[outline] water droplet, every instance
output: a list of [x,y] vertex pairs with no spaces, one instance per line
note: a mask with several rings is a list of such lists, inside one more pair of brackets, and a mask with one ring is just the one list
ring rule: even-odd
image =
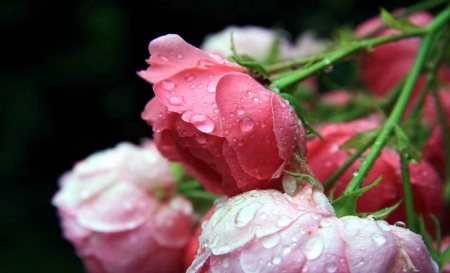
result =
[[254,190],[253,191],[253,192],[251,196],[254,197],[259,197],[262,195],[260,193]]
[[189,122],[193,124],[196,128],[202,132],[207,133],[209,133],[213,131],[215,127],[215,125],[212,119],[209,117],[205,115],[201,114],[196,114],[191,117]]
[[376,221],[377,218],[373,215],[369,215],[368,214],[367,219],[374,221]]
[[290,253],[292,249],[290,246],[284,246],[282,251],[284,255],[286,255]]
[[197,135],[195,138],[196,142],[199,144],[205,144],[207,139],[205,135],[201,134],[202,135]]
[[190,82],[195,79],[195,76],[193,74],[189,73],[184,76],[184,77],[187,82]]
[[329,227],[331,224],[329,219],[327,218],[323,218],[320,223],[321,226],[324,227]]
[[278,227],[282,228],[288,225],[292,222],[292,219],[289,217],[285,215],[283,215],[279,217],[276,223]]
[[261,100],[258,98],[254,97],[253,100],[255,102],[259,102]]
[[258,202],[254,202],[244,207],[238,211],[235,217],[235,222],[236,226],[241,227],[245,226],[246,225],[254,218],[256,214],[263,205],[262,203]]
[[317,234],[311,238],[305,243],[301,246],[303,252],[307,259],[312,260],[318,258],[322,253],[324,248],[324,244],[323,237],[319,234]]
[[282,260],[283,259],[279,256],[277,255],[272,259],[272,263],[275,264],[280,264],[280,263]]
[[205,86],[203,84],[199,84],[198,83],[197,88],[201,89]]
[[336,272],[337,268],[337,264],[334,262],[329,262],[325,265],[325,269],[327,273],[328,272],[331,273]]
[[174,106],[180,106],[184,105],[184,102],[182,98],[178,97],[170,97],[169,99],[169,103]]
[[277,245],[280,241],[280,235],[276,234],[269,235],[263,238],[262,238],[261,242],[263,247],[267,249],[271,249]]
[[172,82],[167,80],[163,80],[161,83],[161,87],[166,90],[172,90],[175,86],[176,85]]
[[371,236],[372,240],[373,240],[379,245],[381,245],[385,243],[386,242],[386,238],[381,235],[382,234],[374,234]]
[[406,228],[406,224],[405,223],[401,221],[397,221],[394,225],[398,227],[405,228]]
[[244,107],[240,106],[236,108],[236,111],[238,115],[242,115],[246,112],[245,111]]
[[353,174],[354,177],[356,177],[360,174],[359,173],[358,171],[354,171]]
[[169,60],[165,55],[161,54],[160,55],[159,53],[158,58],[164,61],[168,61]]
[[211,81],[213,82],[208,83],[207,87],[207,91],[212,93],[216,91],[217,82],[215,81]]
[[255,125],[253,120],[250,118],[246,118],[248,117],[241,119],[239,123],[240,128],[244,131],[250,131],[254,126]]
[[190,84],[189,88],[190,87],[192,89],[194,89],[196,87],[195,84]]
[[360,267],[364,266],[365,262],[364,258],[362,257],[358,257],[360,258],[357,258],[355,267]]
[[203,60],[198,61],[198,65],[209,66],[215,65],[216,64],[211,61],[203,59]]
[[329,65],[330,63],[331,65],[331,60],[328,58],[324,58],[324,60],[323,60],[325,64]]
[[183,57],[184,56],[180,53],[179,52],[176,56],[177,59],[182,59]]

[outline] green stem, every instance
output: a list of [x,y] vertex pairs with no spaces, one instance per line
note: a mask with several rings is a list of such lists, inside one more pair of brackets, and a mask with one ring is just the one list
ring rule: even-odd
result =
[[409,229],[414,232],[418,232],[416,215],[414,209],[413,193],[410,181],[410,174],[408,166],[408,162],[407,155],[402,151],[400,154],[401,167],[402,171],[402,175],[404,195],[404,200],[406,211],[407,221]]
[[419,36],[424,34],[424,30],[418,30],[396,35],[381,37],[353,42],[352,44],[345,48],[325,55],[321,60],[304,69],[296,70],[272,81],[277,88],[282,89],[290,85],[300,81],[321,70],[327,67],[333,63],[348,56],[357,51],[373,47],[382,44],[414,36]]
[[401,93],[397,101],[391,114],[383,126],[372,148],[366,158],[366,164],[362,165],[359,171],[359,175],[354,177],[350,182],[343,194],[348,194],[358,188],[359,188],[375,161],[377,159],[388,140],[395,126],[400,122],[412,92],[415,84],[431,48],[435,33],[444,24],[450,19],[450,7],[448,7],[433,20],[427,28],[428,32],[425,36],[416,58],[413,66],[406,79]]
[[373,138],[365,143],[359,148],[347,159],[345,163],[336,170],[324,183],[324,189],[327,190],[344,172],[359,158],[360,158],[363,153],[373,144],[374,140]]

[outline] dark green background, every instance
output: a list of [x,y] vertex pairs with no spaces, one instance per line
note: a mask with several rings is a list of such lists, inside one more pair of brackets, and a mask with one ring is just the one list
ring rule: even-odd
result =
[[206,34],[219,31],[231,24],[240,25],[250,24],[269,27],[275,25],[286,28],[294,37],[305,30],[315,30],[323,37],[330,37],[332,29],[342,26],[352,26],[378,13],[380,5],[389,10],[397,7],[409,5],[411,1],[318,0],[308,1],[275,0],[271,1],[230,0],[216,1],[211,0],[183,1],[154,0],[150,1],[35,1],[18,0],[0,2],[0,107],[1,111],[0,174],[0,272],[83,272],[82,264],[74,254],[72,246],[62,238],[55,210],[49,202],[56,191],[58,177],[77,161],[96,151],[106,149],[122,141],[138,142],[142,137],[151,137],[151,128],[140,118],[140,114],[152,94],[151,86],[134,73],[147,67],[144,60],[148,57],[147,45],[150,40],[167,33],[178,33],[189,43],[198,46]]

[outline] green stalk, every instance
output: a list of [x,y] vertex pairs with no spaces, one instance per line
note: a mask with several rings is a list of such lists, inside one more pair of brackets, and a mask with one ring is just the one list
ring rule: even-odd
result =
[[434,36],[439,29],[450,19],[450,7],[448,7],[439,14],[430,24],[427,28],[428,32],[425,36],[416,58],[413,66],[406,79],[401,93],[397,101],[391,114],[383,126],[372,148],[366,158],[366,164],[362,165],[359,171],[359,175],[353,177],[343,194],[348,194],[358,188],[359,188],[375,161],[377,159],[388,140],[395,126],[400,122],[407,105],[408,101],[411,96],[414,86],[433,44]]
[[365,143],[350,156],[343,165],[338,168],[324,183],[324,189],[326,190],[344,173],[361,155],[373,144],[374,140],[373,138],[372,140],[370,140]]
[[401,167],[402,171],[402,175],[404,195],[404,200],[406,211],[407,220],[408,226],[410,230],[417,233],[419,231],[417,227],[417,221],[416,214],[414,210],[413,192],[410,181],[410,172],[409,172],[407,155],[403,150],[400,154]]
[[424,34],[424,30],[418,30],[396,35],[381,37],[359,41],[356,41],[346,48],[324,55],[321,60],[304,69],[296,70],[283,76],[279,78],[274,79],[272,84],[276,86],[277,88],[282,89],[290,85],[298,82],[323,69],[327,67],[333,63],[348,56],[357,51],[373,47],[382,44],[403,39],[408,37],[419,36]]

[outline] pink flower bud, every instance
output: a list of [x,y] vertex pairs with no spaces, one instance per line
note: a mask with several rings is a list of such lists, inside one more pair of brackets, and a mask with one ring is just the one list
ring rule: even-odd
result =
[[72,170],[64,174],[60,180],[60,188],[53,198],[52,203],[56,206],[65,238],[73,244],[78,255],[83,261],[87,271],[96,273],[121,272],[146,272],[157,267],[160,272],[182,272],[184,248],[188,241],[193,226],[192,205],[187,199],[173,194],[174,184],[168,162],[158,151],[152,141],[148,140],[138,146],[124,142],[113,148],[93,154],[76,164]]
[[153,128],[155,141],[160,151],[170,160],[181,162],[190,174],[200,181],[208,191],[217,194],[235,195],[241,192],[259,188],[280,188],[282,170],[290,164],[290,160],[298,145],[305,149],[305,131],[295,113],[287,102],[275,93],[268,90],[240,67],[214,55],[210,55],[188,44],[177,35],[171,34],[154,39],[149,46],[151,56],[148,62],[150,66],[147,70],[137,73],[152,84],[156,97],[149,102],[141,115]]
[[438,272],[437,265],[431,258],[420,236],[406,229],[390,226],[386,222],[349,216],[340,219],[335,216],[334,211],[325,195],[308,184],[295,197],[273,190],[255,190],[238,195],[217,204],[215,213],[203,224],[203,231],[199,239],[200,248],[188,272],[347,272],[396,272],[421,270],[419,272]]
[[[379,122],[375,120],[364,119],[325,125],[318,130],[325,140],[324,142],[317,138],[311,139],[308,143],[308,151],[307,160],[317,179],[323,183],[349,158],[349,151],[339,149],[345,142],[358,133],[379,127]],[[393,205],[402,200],[404,196],[399,154],[389,148],[384,148],[361,186],[365,186],[373,182],[382,174],[382,179],[379,184],[362,195],[357,201],[357,212],[374,212]],[[434,231],[434,224],[429,216],[430,212],[441,219],[443,211],[443,203],[442,192],[444,183],[432,166],[426,160],[421,163],[409,163],[410,179],[414,195],[414,204],[416,212],[422,214],[430,231]],[[350,181],[357,172],[362,160],[357,160],[347,171],[343,173],[328,191],[335,190],[334,198],[339,197],[345,189]],[[391,223],[398,221],[406,222],[405,206],[403,202],[386,220]]]

